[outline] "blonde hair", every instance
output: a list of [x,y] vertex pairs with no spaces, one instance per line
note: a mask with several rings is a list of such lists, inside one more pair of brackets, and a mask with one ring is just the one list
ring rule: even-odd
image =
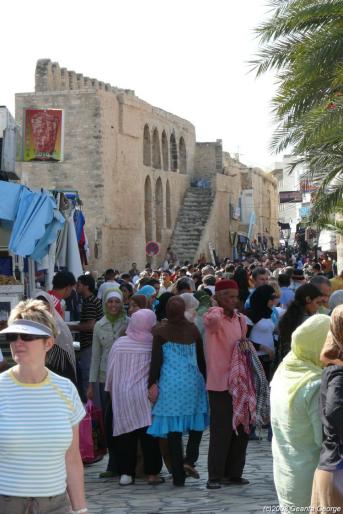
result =
[[276,280],[269,280],[269,284],[274,290],[275,294],[279,299],[281,296],[281,290],[279,285]]
[[10,316],[8,321],[8,325],[11,325],[14,321],[22,319],[29,320],[40,323],[46,326],[51,330],[54,337],[58,336],[58,331],[56,323],[52,315],[49,310],[49,308],[43,301],[34,299],[29,299],[24,301],[19,302],[17,306],[11,311]]

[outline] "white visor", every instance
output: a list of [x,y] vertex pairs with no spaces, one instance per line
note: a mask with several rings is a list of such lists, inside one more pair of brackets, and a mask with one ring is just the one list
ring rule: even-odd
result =
[[53,334],[49,327],[40,323],[29,320],[25,320],[21,319],[22,320],[16,320],[10,325],[6,328],[0,331],[0,334],[13,333],[20,333],[24,334],[42,336],[48,337],[52,337]]

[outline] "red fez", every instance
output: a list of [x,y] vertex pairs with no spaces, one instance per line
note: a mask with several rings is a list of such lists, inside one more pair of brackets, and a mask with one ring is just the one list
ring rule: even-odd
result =
[[234,289],[238,290],[238,285],[236,281],[235,280],[223,279],[218,281],[217,281],[215,285],[215,291],[217,292],[223,290],[230,289]]

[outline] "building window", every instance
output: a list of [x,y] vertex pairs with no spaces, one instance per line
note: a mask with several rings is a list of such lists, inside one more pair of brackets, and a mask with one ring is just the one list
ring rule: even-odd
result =
[[185,174],[187,173],[187,160],[186,147],[185,142],[183,137],[181,137],[179,141],[179,158],[180,162],[179,166],[180,170],[180,173]]
[[170,141],[170,166],[172,171],[177,171],[178,167],[178,159],[177,146],[175,136],[174,134],[171,134]]
[[152,151],[152,155],[153,167],[156,169],[161,169],[161,160],[160,147],[159,134],[157,129],[155,127],[153,134]]
[[151,166],[151,146],[150,133],[149,126],[145,124],[144,128],[143,143],[143,164],[147,166]]
[[165,131],[163,129],[162,136],[162,155],[163,169],[166,171],[170,170],[169,169],[169,165],[168,146],[168,141],[167,136]]
[[166,187],[166,225],[169,230],[171,227],[172,222],[171,221],[171,197],[169,180],[167,180]]
[[156,183],[155,198],[156,225],[156,238],[158,242],[162,242],[162,235],[164,223],[163,222],[164,215],[163,208],[163,192],[162,181],[159,177]]
[[144,211],[145,217],[145,232],[146,242],[153,240],[153,233],[152,210],[152,190],[150,177],[148,176],[145,181],[144,191],[145,195]]

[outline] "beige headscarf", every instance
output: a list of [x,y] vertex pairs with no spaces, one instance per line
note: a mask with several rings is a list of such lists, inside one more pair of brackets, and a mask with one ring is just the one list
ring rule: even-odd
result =
[[338,359],[343,361],[343,305],[339,305],[332,311],[331,317],[330,330],[328,334],[322,351],[320,357],[321,361],[326,365],[327,365]]
[[291,373],[291,381],[288,390],[288,397],[289,407],[292,404],[298,391],[311,382],[320,378],[322,374],[322,370],[323,366],[320,360],[320,355],[330,327],[330,317],[323,314],[317,314],[310,317],[295,330],[292,335],[291,351],[283,360],[280,367]]

